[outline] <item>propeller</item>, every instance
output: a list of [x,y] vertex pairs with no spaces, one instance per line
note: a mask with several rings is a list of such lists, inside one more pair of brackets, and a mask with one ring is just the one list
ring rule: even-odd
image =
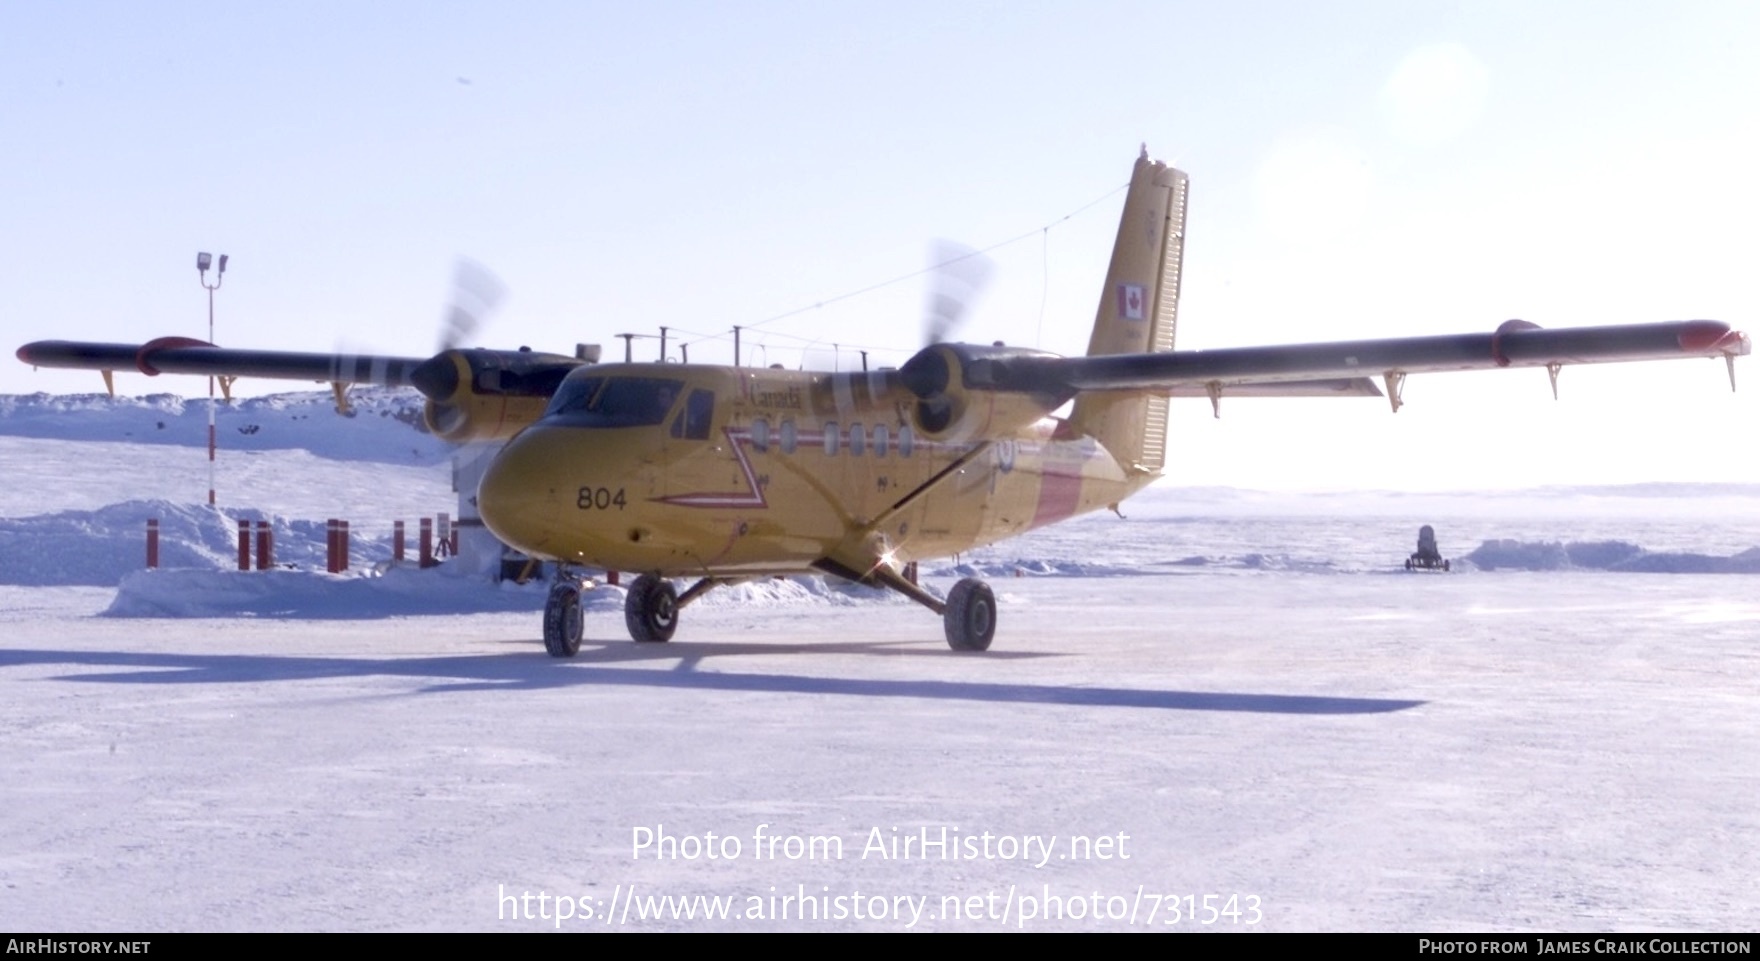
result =
[[993,263],[979,251],[947,240],[937,240],[931,246],[930,282],[925,323],[925,346],[944,342],[963,321],[972,305],[981,294],[993,272]]
[[437,353],[413,372],[412,381],[433,403],[432,410],[436,428],[442,433],[449,433],[463,422],[464,412],[446,401],[457,389],[459,381],[457,365],[449,353],[458,348],[481,328],[506,294],[506,287],[492,271],[476,261],[461,257],[455,263],[451,293],[442,319]]
[[982,292],[993,271],[993,263],[979,251],[948,240],[937,240],[931,244],[931,264],[927,271],[930,276],[925,324],[925,347],[904,364],[900,371],[904,383],[918,398],[918,422],[926,430],[937,432],[947,428],[954,415],[953,401],[946,393],[953,374],[942,351],[930,349],[946,341],[965,319],[970,308]]
[[455,265],[451,297],[442,322],[438,352],[444,352],[459,346],[476,332],[505,297],[507,287],[493,272],[478,262],[460,257]]

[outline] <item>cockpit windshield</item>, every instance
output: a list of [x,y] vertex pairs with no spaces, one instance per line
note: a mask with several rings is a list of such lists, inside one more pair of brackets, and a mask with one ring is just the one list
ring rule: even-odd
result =
[[569,426],[588,427],[630,427],[656,425],[663,422],[682,392],[683,381],[663,378],[626,377],[570,377],[553,396],[543,419]]

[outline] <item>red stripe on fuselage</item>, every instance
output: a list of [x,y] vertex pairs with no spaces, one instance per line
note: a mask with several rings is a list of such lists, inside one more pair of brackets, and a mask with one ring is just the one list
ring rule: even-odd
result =
[[1079,465],[1066,465],[1048,464],[1041,477],[1039,495],[1034,516],[1030,526],[1036,528],[1063,520],[1077,513],[1082,485]]

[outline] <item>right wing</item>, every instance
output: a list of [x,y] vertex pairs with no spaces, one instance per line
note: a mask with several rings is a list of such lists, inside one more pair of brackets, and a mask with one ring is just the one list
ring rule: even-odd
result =
[[326,354],[222,348],[191,338],[165,336],[142,345],[40,340],[17,349],[18,360],[39,367],[100,370],[113,395],[113,370],[137,370],[152,377],[162,373],[218,376],[229,399],[231,378],[246,376],[331,383],[339,410],[347,410],[346,385],[363,384],[393,387],[415,386],[426,398],[425,422],[440,437],[457,442],[506,438],[541,415],[566,374],[587,362],[581,358],[525,350],[449,349],[427,358],[356,354]]
[[34,367],[85,369],[105,371],[136,370],[150,376],[166,373],[236,377],[243,376],[350,384],[368,384],[393,387],[414,386],[413,373],[431,358],[309,353],[221,348],[192,338],[167,337],[140,344],[57,341],[37,341],[18,348],[17,359]]

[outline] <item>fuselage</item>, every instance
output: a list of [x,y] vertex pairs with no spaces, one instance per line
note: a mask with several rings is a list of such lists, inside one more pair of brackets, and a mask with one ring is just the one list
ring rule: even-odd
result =
[[535,556],[591,566],[672,576],[782,573],[806,570],[823,559],[908,561],[951,555],[1119,501],[1153,480],[1156,474],[1125,470],[1095,438],[1072,435],[1066,422],[1036,410],[985,419],[1006,429],[961,437],[959,424],[936,435],[923,432],[914,416],[916,400],[891,371],[835,373],[658,364],[584,366],[568,375],[543,416],[508,442],[487,470],[477,494],[484,523],[502,540]]

